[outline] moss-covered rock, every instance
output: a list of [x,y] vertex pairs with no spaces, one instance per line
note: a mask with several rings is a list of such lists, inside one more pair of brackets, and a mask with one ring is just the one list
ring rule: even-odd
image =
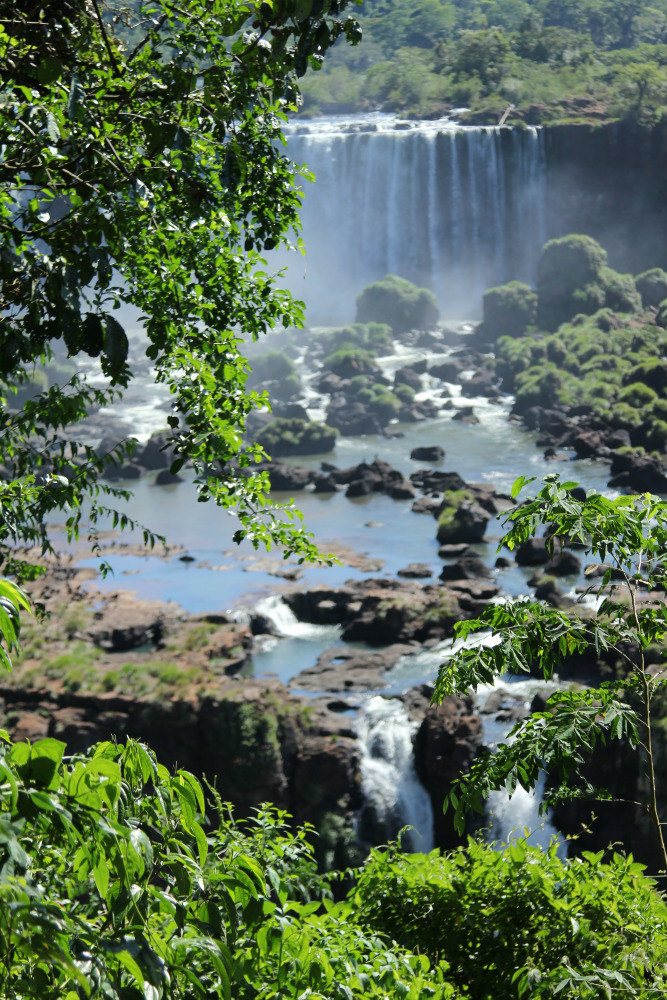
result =
[[481,541],[484,535],[489,518],[488,514],[476,504],[474,494],[465,488],[458,490],[448,490],[443,493],[442,502],[438,518],[437,539],[440,544],[473,543]]
[[479,335],[494,341],[501,336],[520,336],[525,332],[527,327],[534,324],[537,316],[537,295],[528,285],[518,281],[512,281],[507,284],[486,290],[483,297],[483,322],[478,331]]
[[315,340],[315,346],[323,350],[327,356],[342,349],[361,349],[366,350],[375,355],[380,356],[391,353],[393,349],[391,327],[386,323],[369,322],[367,323],[357,323],[341,328],[326,331],[318,335]]
[[266,381],[275,381],[282,380],[296,373],[296,369],[294,363],[284,351],[269,351],[263,354],[259,354],[250,359],[249,364],[251,370],[248,377],[248,386],[252,387]]
[[638,275],[635,279],[635,286],[641,297],[644,307],[658,307],[667,297],[667,272],[659,268],[653,268]]
[[396,336],[414,329],[424,331],[432,329],[438,321],[439,311],[437,300],[433,293],[427,289],[421,288],[402,278],[395,275],[387,275],[384,279],[367,286],[357,298],[357,321],[364,323],[375,322],[388,324]]
[[575,234],[549,241],[544,247],[538,263],[538,295],[537,318],[538,325],[543,329],[554,330],[578,313],[592,314],[604,304],[604,292],[601,288],[601,272],[607,263],[607,252],[590,236]]
[[362,374],[372,375],[378,373],[373,353],[361,348],[343,348],[336,351],[324,360],[323,368],[343,378],[350,378]]
[[337,435],[337,430],[324,424],[296,419],[278,418],[273,421],[257,436],[257,440],[271,457],[283,457],[297,455],[323,454],[330,451],[334,448]]

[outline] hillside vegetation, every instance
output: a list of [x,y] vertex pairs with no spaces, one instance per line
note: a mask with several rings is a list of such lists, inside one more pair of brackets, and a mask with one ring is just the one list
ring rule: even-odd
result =
[[364,36],[362,46],[352,49],[336,46],[324,69],[303,81],[304,102],[302,115],[369,110],[385,110],[416,117],[435,117],[465,106],[464,121],[496,125],[507,112],[506,123],[553,124],[568,122],[599,123],[627,118],[648,125],[663,120],[667,85],[667,0],[363,0],[360,18]]

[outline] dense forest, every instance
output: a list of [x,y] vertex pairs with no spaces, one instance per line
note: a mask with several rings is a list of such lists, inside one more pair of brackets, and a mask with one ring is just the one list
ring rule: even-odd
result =
[[303,113],[312,114],[382,109],[413,117],[437,117],[454,109],[467,108],[462,120],[496,125],[505,113],[507,123],[550,124],[565,122],[600,123],[625,117],[651,124],[663,116],[667,86],[667,5],[664,0],[481,0],[363,0],[360,17],[365,43],[356,50],[337,45],[323,69],[305,81]]

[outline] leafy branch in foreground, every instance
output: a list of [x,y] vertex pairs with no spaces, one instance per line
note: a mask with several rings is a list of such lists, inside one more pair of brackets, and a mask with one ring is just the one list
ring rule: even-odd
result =
[[[453,806],[457,828],[462,829],[466,809],[481,809],[491,790],[506,787],[511,795],[518,785],[532,790],[542,769],[560,777],[565,787],[574,770],[597,745],[611,739],[625,739],[645,758],[649,787],[646,808],[655,831],[663,867],[667,871],[667,853],[658,809],[651,708],[656,692],[666,684],[663,669],[646,653],[652,645],[664,648],[667,638],[664,560],[667,556],[667,503],[652,495],[624,496],[611,500],[591,490],[582,500],[574,482],[560,483],[558,476],[549,476],[539,494],[512,509],[505,519],[510,528],[500,543],[511,549],[535,536],[540,527],[547,527],[543,542],[551,555],[561,546],[575,544],[606,562],[599,584],[587,592],[596,599],[568,613],[537,602],[510,602],[490,608],[478,619],[457,624],[457,636],[463,640],[482,632],[482,640],[463,648],[440,667],[434,699],[492,682],[502,676],[536,673],[547,680],[557,673],[567,657],[588,655],[595,659],[612,651],[624,664],[625,677],[598,687],[554,693],[544,711],[518,724],[496,751],[477,758],[468,774],[459,779],[444,806]],[[516,497],[527,480],[521,476],[514,485],[512,496]]]
[[[282,126],[298,95],[298,80],[309,67],[318,68],[328,48],[342,35],[354,44],[361,37],[355,18],[343,15],[345,1],[254,3],[243,0],[192,0],[184,11],[170,0],[119,7],[103,0],[72,0],[42,9],[11,0],[3,6],[0,35],[3,82],[0,105],[0,311],[2,326],[0,361],[0,460],[2,464],[0,562],[5,573],[21,568],[11,550],[16,544],[51,549],[46,520],[50,512],[69,506],[68,532],[78,533],[81,511],[92,498],[93,539],[96,491],[122,497],[99,481],[109,460],[86,447],[78,424],[91,412],[115,402],[141,370],[117,310],[128,304],[140,313],[142,345],[154,379],[172,395],[167,434],[174,472],[191,462],[198,485],[198,499],[234,509],[241,523],[236,538],[249,537],[253,544],[280,545],[308,560],[319,556],[293,508],[269,504],[264,478],[245,475],[263,452],[243,442],[246,416],[265,400],[246,388],[248,370],[242,344],[274,328],[302,324],[303,306],[278,284],[264,254],[280,245],[299,250],[300,181],[311,176],[284,156]],[[78,371],[62,383],[62,369]]]

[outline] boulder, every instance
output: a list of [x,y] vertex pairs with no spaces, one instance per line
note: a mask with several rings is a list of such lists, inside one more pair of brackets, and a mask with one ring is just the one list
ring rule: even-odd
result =
[[427,578],[433,576],[433,571],[429,565],[424,563],[410,563],[409,565],[397,571],[397,575],[400,577],[410,579]]
[[444,460],[445,454],[444,449],[438,445],[433,445],[429,446],[420,446],[413,449],[410,454],[410,458],[415,461],[432,462],[439,462]]
[[475,414],[472,406],[457,408],[451,419],[455,421],[463,423],[465,425],[472,426],[480,423],[479,419]]
[[421,377],[412,366],[406,366],[397,370],[394,375],[394,385],[406,385],[417,392],[421,391],[422,387]]
[[428,370],[428,374],[445,382],[452,383],[458,383],[459,377],[461,373],[464,369],[464,365],[459,360],[450,360],[434,365]]
[[517,565],[525,567],[539,566],[544,565],[549,562],[550,556],[545,546],[545,542],[544,538],[531,538],[522,543],[516,548],[515,559]]

